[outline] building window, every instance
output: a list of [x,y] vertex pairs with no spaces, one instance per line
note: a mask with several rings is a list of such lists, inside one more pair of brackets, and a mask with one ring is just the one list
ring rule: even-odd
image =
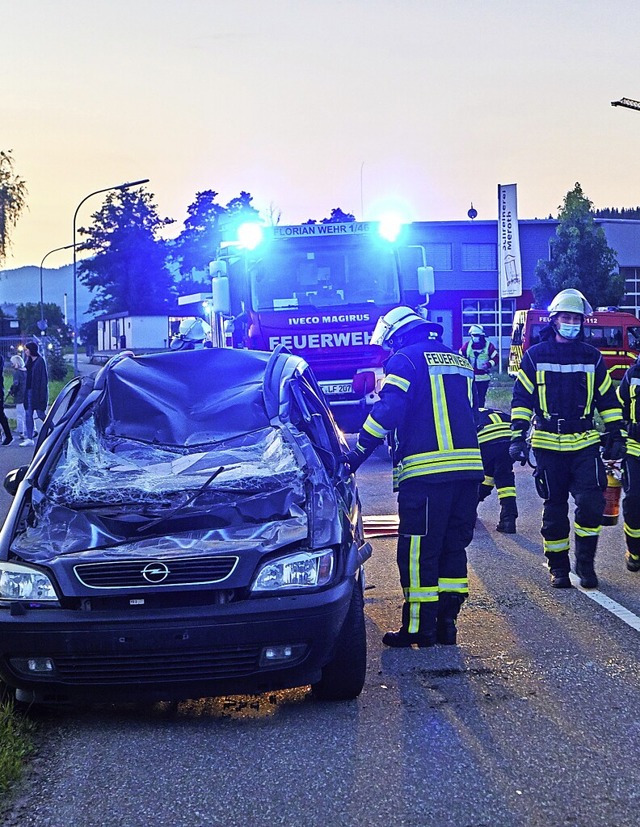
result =
[[640,309],[640,268],[628,267],[621,267],[620,272],[625,281],[625,294],[622,300],[621,309],[632,313],[637,316]]
[[433,267],[435,271],[448,271],[452,270],[452,245],[448,243],[426,243],[424,246],[426,257],[426,261],[427,265]]
[[462,260],[462,271],[497,271],[497,244],[461,244]]
[[[469,326],[473,324],[481,325],[489,338],[498,339],[498,323],[499,319],[497,299],[462,299],[462,312],[463,334],[465,338],[469,336]],[[502,337],[510,337],[515,309],[515,299],[502,299]]]

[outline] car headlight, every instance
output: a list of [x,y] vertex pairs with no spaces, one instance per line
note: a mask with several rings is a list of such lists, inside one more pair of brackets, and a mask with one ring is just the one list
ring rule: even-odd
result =
[[270,591],[286,589],[315,588],[323,586],[330,582],[333,573],[334,563],[334,552],[328,548],[315,552],[301,552],[265,563],[259,571],[252,586],[252,591]]
[[11,601],[49,602],[58,600],[55,590],[51,581],[45,574],[37,570],[21,565],[5,562],[0,562],[0,603]]

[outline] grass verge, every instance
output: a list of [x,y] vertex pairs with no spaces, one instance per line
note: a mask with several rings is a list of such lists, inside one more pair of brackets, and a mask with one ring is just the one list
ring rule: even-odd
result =
[[25,761],[34,751],[35,724],[27,718],[14,711],[13,701],[6,699],[6,688],[0,681],[0,737],[0,797],[4,797],[13,784],[19,779]]

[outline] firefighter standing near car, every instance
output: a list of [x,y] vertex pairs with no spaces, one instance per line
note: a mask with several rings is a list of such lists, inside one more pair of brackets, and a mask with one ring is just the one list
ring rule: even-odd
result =
[[384,634],[383,643],[391,647],[431,646],[435,643],[456,644],[456,617],[468,592],[466,549],[473,536],[477,505],[477,490],[483,474],[472,405],[473,372],[468,361],[441,343],[442,327],[427,321],[410,308],[402,306],[393,309],[378,320],[370,342],[394,351],[385,366],[385,378],[379,400],[373,407],[358,436],[356,447],[344,457],[352,473],[387,437],[391,438],[394,469],[394,487],[398,492],[399,528],[397,559],[404,596],[401,629]]
[[485,329],[480,325],[474,324],[469,327],[469,341],[460,348],[459,353],[469,361],[473,368],[478,407],[484,407],[490,379],[490,373],[498,366],[499,356],[497,349],[486,337]]
[[480,503],[490,496],[494,487],[496,488],[500,505],[500,515],[496,530],[503,533],[516,534],[516,520],[518,516],[516,497],[515,476],[513,470],[513,461],[509,453],[511,441],[510,415],[498,410],[481,408],[476,413],[479,443],[484,471],[484,479],[479,488],[478,501]]
[[640,571],[640,356],[638,361],[627,370],[620,383],[617,393],[622,406],[622,413],[628,435],[627,450],[623,466],[623,482],[624,496],[622,504],[623,520],[623,528],[626,546],[625,561],[627,570],[634,572]]
[[[567,289],[557,294],[549,306],[550,324],[541,331],[541,342],[525,351],[514,385],[511,416],[513,433],[510,451],[512,459],[525,464],[527,457],[526,432],[533,423],[531,442],[537,465],[534,477],[538,493],[544,500],[542,529],[544,553],[551,573],[551,585],[556,588],[571,587],[569,553],[570,543],[569,494],[575,499],[575,570],[583,588],[597,588],[598,582],[594,567],[594,559],[602,521],[606,475],[603,459],[621,459],[625,452],[625,439],[622,431],[622,415],[611,380],[599,351],[582,340],[583,319],[594,311],[579,290]],[[605,426],[602,457],[600,453],[600,435],[594,425],[593,416],[597,409]]]

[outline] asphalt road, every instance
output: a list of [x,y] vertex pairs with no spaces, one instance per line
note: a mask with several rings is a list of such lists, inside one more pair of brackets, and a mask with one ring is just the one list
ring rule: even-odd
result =
[[[173,705],[103,707],[38,713],[42,746],[2,823],[7,827],[95,827],[282,825],[313,827],[383,825],[479,827],[637,825],[640,797],[638,782],[640,671],[638,664],[640,577],[624,571],[622,525],[603,529],[597,563],[601,591],[551,590],[543,563],[539,525],[541,507],[528,469],[517,469],[520,513],[517,535],[504,536],[495,531],[498,508],[495,496],[482,504],[470,556],[471,595],[460,617],[459,646],[417,650],[383,650],[381,635],[398,624],[401,603],[393,538],[374,539],[374,556],[367,565],[366,609],[369,651],[367,682],[359,700],[343,704],[315,703],[305,688],[258,697],[210,699]],[[389,514],[395,512],[388,461],[381,450],[357,473],[366,514]],[[30,449],[0,448],[0,473],[26,459]],[[8,495],[0,493],[6,511]]]

